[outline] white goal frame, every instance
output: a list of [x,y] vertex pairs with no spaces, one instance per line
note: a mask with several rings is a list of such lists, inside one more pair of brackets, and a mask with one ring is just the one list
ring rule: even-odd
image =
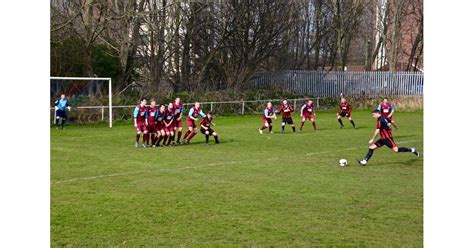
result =
[[[109,111],[109,127],[112,128],[113,115],[112,114],[112,79],[110,78],[106,78],[86,77],[50,77],[50,80],[89,80],[87,81],[94,80],[101,80],[108,81],[108,85],[109,101],[109,107],[108,105]],[[80,108],[82,107],[77,107]]]

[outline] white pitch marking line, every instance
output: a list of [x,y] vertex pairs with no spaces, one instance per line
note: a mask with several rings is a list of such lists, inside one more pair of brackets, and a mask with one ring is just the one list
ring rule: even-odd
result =
[[102,178],[109,177],[122,176],[120,175],[136,174],[141,173],[147,171],[131,171],[129,172],[118,173],[103,175],[95,176],[78,178],[66,180],[61,181],[57,181],[54,183],[58,184],[63,183],[73,182],[81,180],[88,180]]
[[[279,160],[278,156],[273,158],[263,159],[242,160],[238,161],[234,161],[222,162],[206,164],[198,166],[190,166],[179,168],[176,170],[191,169],[196,169],[210,167],[214,167],[222,165],[235,164],[245,162],[271,161]],[[90,180],[103,178],[108,177],[113,177],[131,174],[136,174],[150,171],[145,171],[134,171],[104,175],[95,176],[79,178],[72,179],[60,181],[55,182],[55,184],[66,183],[78,181],[83,180]],[[327,153],[335,151],[323,151],[319,152],[309,153],[305,155],[308,156]],[[397,142],[397,144],[400,144],[419,141],[417,140],[410,140],[406,141]],[[367,146],[358,146],[360,147],[355,147],[343,149],[344,150],[354,150],[358,148],[364,148]],[[160,171],[168,171],[171,169],[163,169]]]

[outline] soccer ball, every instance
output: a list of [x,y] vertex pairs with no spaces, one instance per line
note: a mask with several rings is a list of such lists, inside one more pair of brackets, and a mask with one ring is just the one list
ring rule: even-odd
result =
[[346,159],[340,159],[339,161],[339,165],[342,166],[347,166],[348,162]]

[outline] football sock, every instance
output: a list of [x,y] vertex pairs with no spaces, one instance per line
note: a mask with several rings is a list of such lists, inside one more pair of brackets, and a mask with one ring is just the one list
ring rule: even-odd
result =
[[170,136],[166,135],[165,136],[163,140],[163,145],[166,145],[167,142],[169,137]]
[[191,131],[188,130],[185,134],[183,138],[183,139],[187,139],[191,132]]
[[282,129],[283,132],[285,128],[285,127],[283,124]]
[[267,128],[264,124],[260,129],[263,130]]
[[344,126],[341,119],[338,119],[338,121],[341,127],[343,127]]
[[206,144],[209,143],[209,135],[205,135],[206,140]]
[[398,152],[413,152],[412,148],[400,147],[398,148]]
[[171,141],[174,140],[174,135],[173,135],[169,137],[166,145],[170,145]]
[[366,161],[370,161],[368,160],[372,157],[374,150],[373,149],[369,149],[367,154],[366,155],[364,159]]
[[300,126],[300,130],[302,130],[303,125],[304,127],[304,122],[301,122]]
[[355,128],[355,124],[353,120],[350,120],[350,121],[354,128]]
[[64,128],[64,125],[65,121],[61,119],[61,128]]
[[193,132],[189,135],[188,140],[189,141],[197,134]]
[[315,130],[316,130],[316,123],[314,122],[312,122],[312,125]]
[[136,134],[136,140],[138,143],[140,136],[140,134]]
[[217,134],[216,136],[214,136],[215,143],[219,143]]
[[293,133],[294,132],[296,131],[294,126],[292,126]]
[[177,143],[178,141],[179,143],[181,138],[182,132],[182,131],[178,131]]
[[272,132],[272,126],[269,126],[269,132]]
[[57,128],[59,128],[59,118],[58,120],[57,118],[55,123]]
[[142,143],[145,144],[149,143],[148,142],[148,137],[149,137],[148,133],[147,133],[143,135]]

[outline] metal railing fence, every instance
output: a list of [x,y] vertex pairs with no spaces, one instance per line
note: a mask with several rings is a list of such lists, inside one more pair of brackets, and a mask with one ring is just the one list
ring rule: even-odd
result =
[[399,72],[377,71],[349,72],[336,72],[289,70],[290,71],[272,72],[264,72],[256,73],[245,86],[245,88],[260,89],[283,89],[290,92],[311,96],[328,97],[333,97],[338,96],[342,93],[347,96],[366,96],[370,97],[385,96],[391,97],[396,96],[423,96],[423,83],[424,75],[420,72]]

